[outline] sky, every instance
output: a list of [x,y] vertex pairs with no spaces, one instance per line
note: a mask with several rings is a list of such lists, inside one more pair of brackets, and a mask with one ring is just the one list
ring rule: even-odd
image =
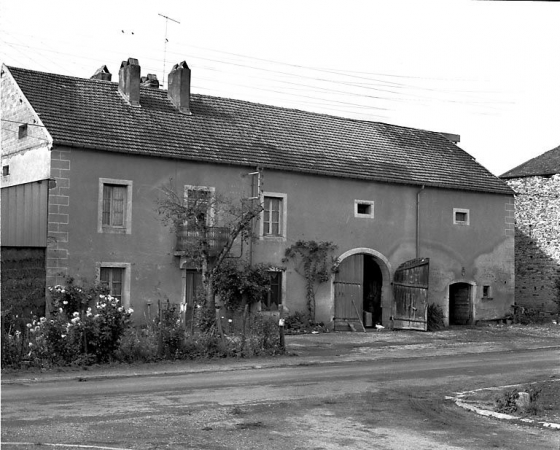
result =
[[6,65],[87,78],[106,64],[117,82],[120,63],[130,57],[138,58],[143,76],[153,72],[167,88],[167,74],[175,63],[186,61],[192,71],[192,92],[231,98],[363,120],[373,121],[461,135],[460,146],[496,176],[560,145],[560,2],[526,2],[443,0],[169,0],[152,1],[98,0],[89,2],[58,0],[0,0],[0,61]]

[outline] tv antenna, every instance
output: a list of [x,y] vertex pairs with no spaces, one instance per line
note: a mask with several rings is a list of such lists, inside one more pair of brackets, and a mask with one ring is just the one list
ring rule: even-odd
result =
[[165,19],[165,27],[164,48],[163,68],[162,83],[162,88],[164,87],[165,81],[166,59],[166,50],[168,41],[167,36],[167,31],[168,23],[170,20],[175,23],[180,24],[180,22],[165,15],[159,13],[157,14]]

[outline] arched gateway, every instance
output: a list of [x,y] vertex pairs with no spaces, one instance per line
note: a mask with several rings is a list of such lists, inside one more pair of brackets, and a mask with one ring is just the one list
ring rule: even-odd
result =
[[345,331],[353,328],[360,329],[373,327],[377,324],[384,324],[384,317],[390,316],[390,311],[383,311],[383,306],[390,307],[392,298],[390,286],[391,276],[390,263],[382,254],[374,250],[366,248],[358,248],[346,252],[339,257],[340,263],[338,270],[334,277],[334,326],[336,331]]

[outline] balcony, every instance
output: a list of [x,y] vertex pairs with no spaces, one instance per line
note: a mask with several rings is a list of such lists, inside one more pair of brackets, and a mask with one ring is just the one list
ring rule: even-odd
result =
[[[194,246],[201,243],[201,231],[190,229],[186,226],[182,226],[177,230],[176,239],[175,256],[182,256],[189,248],[192,252]],[[210,256],[217,256],[219,253],[227,243],[229,235],[229,230],[225,227],[209,227],[207,234],[208,248]]]

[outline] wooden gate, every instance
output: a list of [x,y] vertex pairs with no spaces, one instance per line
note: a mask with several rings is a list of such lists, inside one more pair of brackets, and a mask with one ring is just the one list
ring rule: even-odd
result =
[[336,275],[334,284],[335,306],[335,312],[334,323],[336,331],[348,331],[351,323],[357,330],[363,330],[362,318],[363,312],[363,287],[364,265],[364,255],[363,254],[353,255],[343,260],[339,267]]
[[410,329],[427,331],[428,282],[429,276],[429,258],[420,258],[408,261],[399,266],[395,273],[393,284],[395,306],[394,321],[394,328],[399,329]]

